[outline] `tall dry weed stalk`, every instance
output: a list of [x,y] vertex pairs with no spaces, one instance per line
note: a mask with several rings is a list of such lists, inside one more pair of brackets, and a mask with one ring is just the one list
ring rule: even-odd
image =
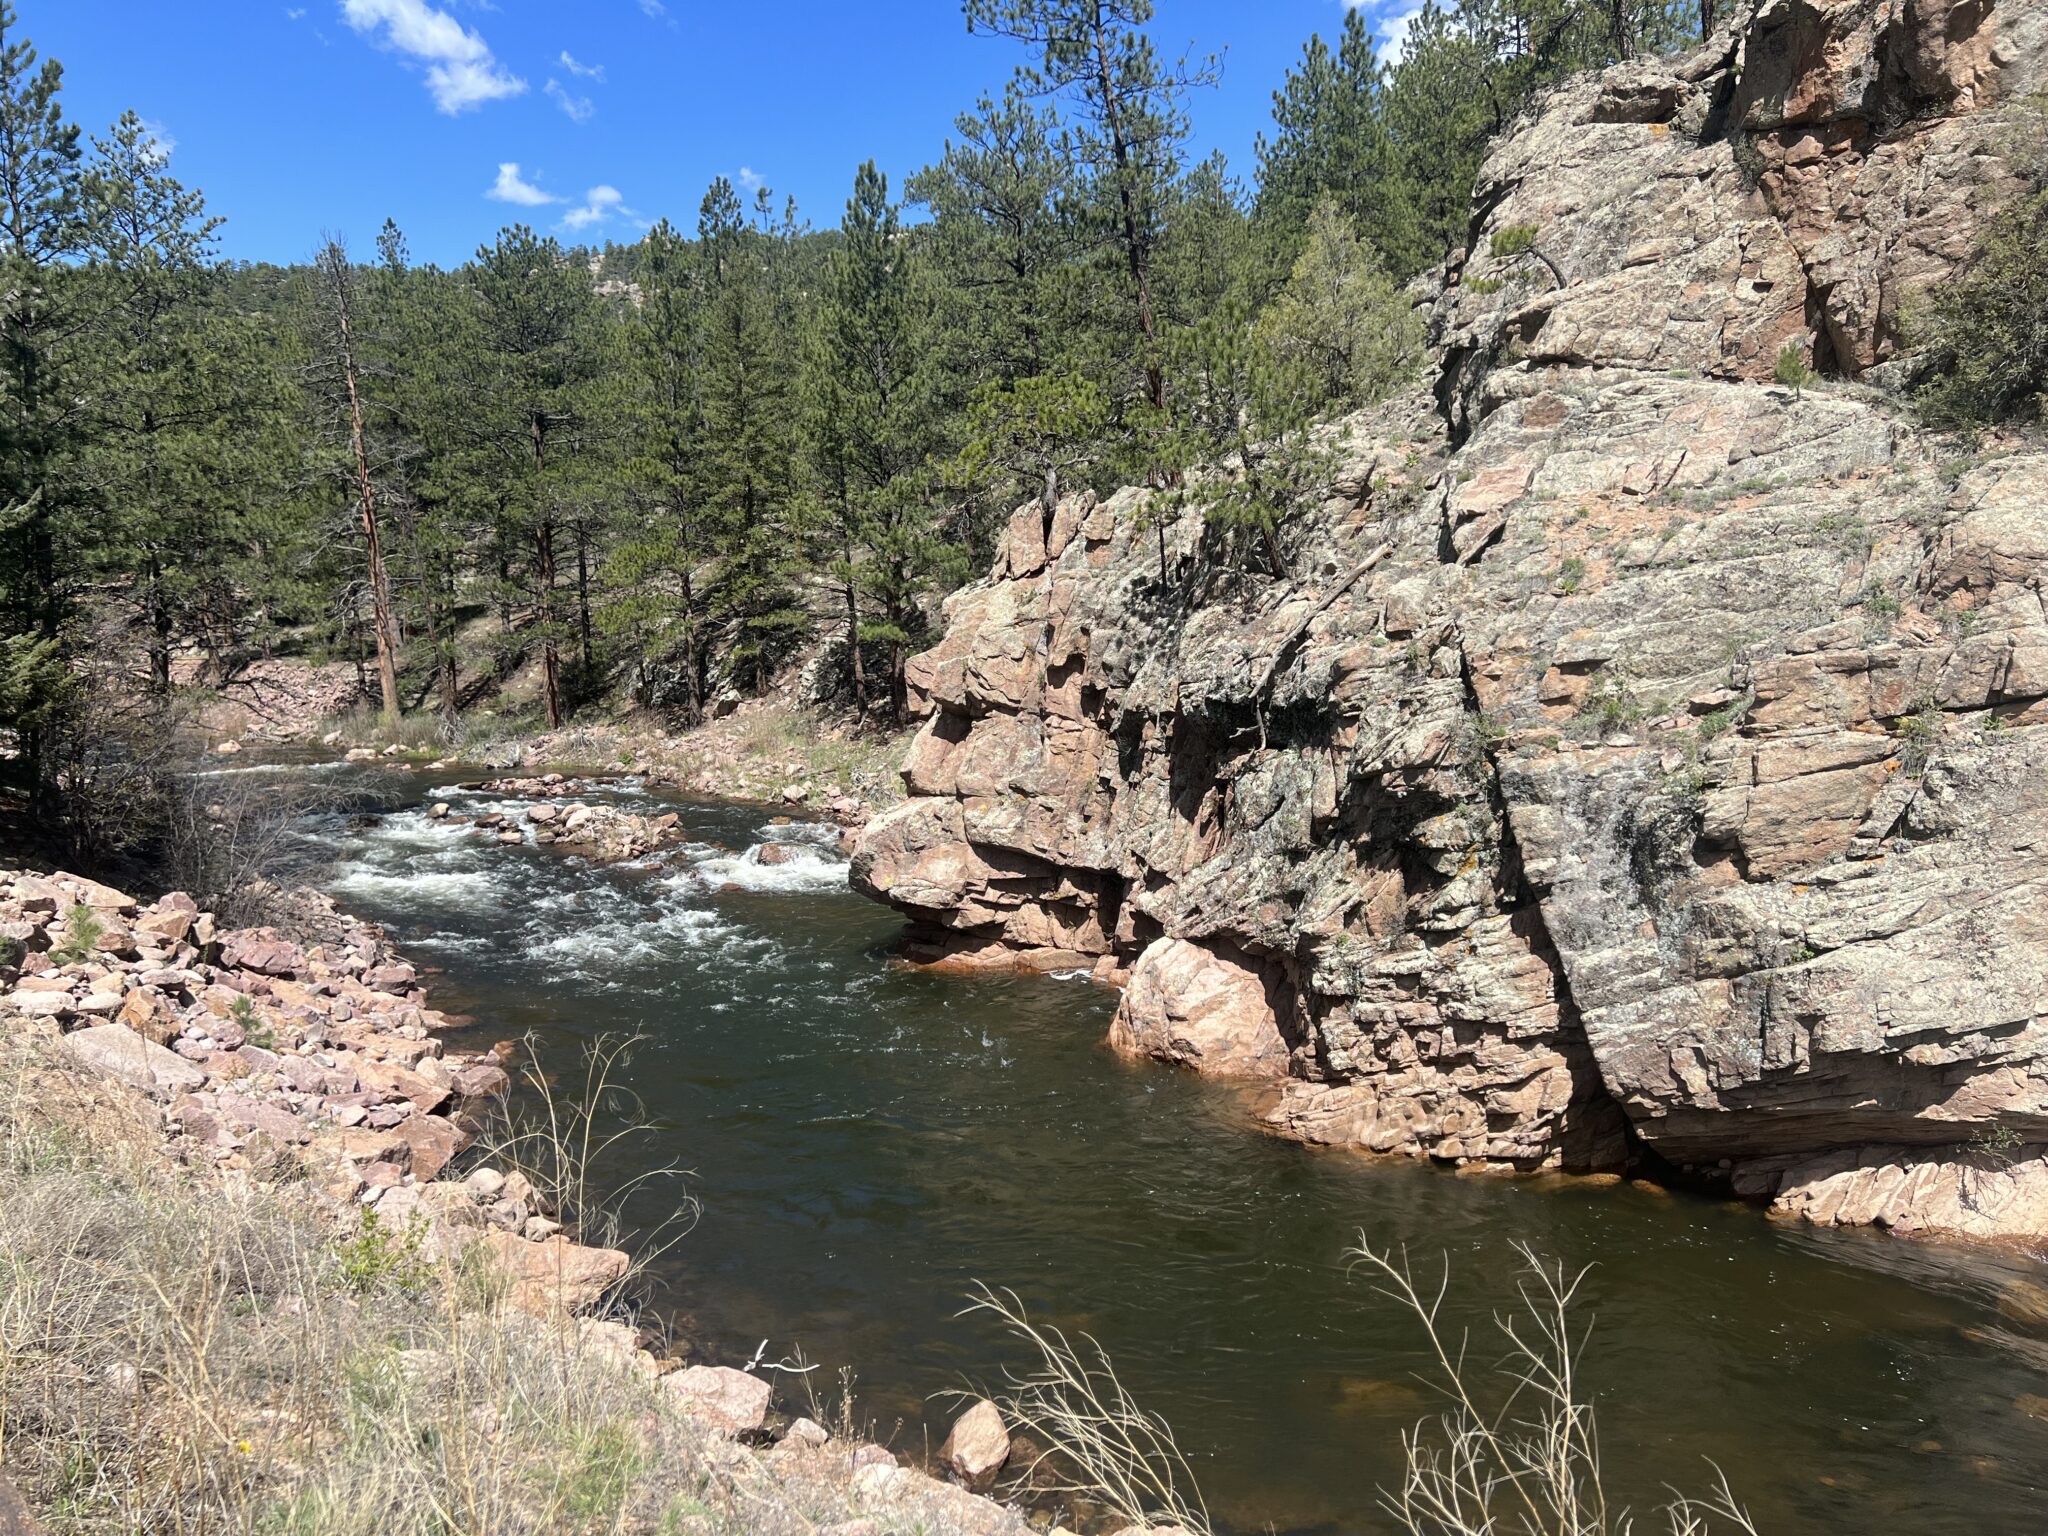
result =
[[1138,1405],[1122,1382],[1106,1350],[1089,1334],[1071,1338],[1058,1327],[1035,1324],[1015,1293],[977,1285],[963,1314],[986,1313],[1037,1356],[1037,1366],[1007,1373],[1005,1388],[992,1397],[1009,1421],[1025,1426],[1044,1446],[1020,1473],[1039,1492],[1076,1494],[1101,1503],[1124,1525],[1177,1527],[1205,1536],[1212,1526],[1192,1471],[1166,1419]]
[[[1603,1473],[1595,1411],[1579,1380],[1578,1361],[1585,1335],[1574,1335],[1571,1314],[1586,1273],[1546,1264],[1526,1245],[1514,1245],[1522,1261],[1516,1310],[1494,1316],[1507,1353],[1496,1371],[1483,1373],[1470,1364],[1466,1334],[1451,1342],[1442,1319],[1450,1274],[1448,1259],[1434,1287],[1419,1286],[1405,1252],[1376,1249],[1362,1236],[1350,1257],[1377,1276],[1375,1289],[1406,1307],[1418,1320],[1436,1368],[1429,1381],[1449,1399],[1447,1411],[1403,1434],[1405,1471],[1398,1489],[1382,1490],[1382,1504],[1409,1536],[1629,1536],[1635,1528],[1631,1512],[1612,1503]],[[1713,1488],[1701,1499],[1678,1494],[1657,1513],[1670,1536],[1706,1536],[1722,1521],[1730,1532],[1757,1534],[1717,1467]]]
[[[625,1248],[635,1261],[628,1280],[644,1277],[652,1263],[689,1233],[701,1213],[701,1203],[684,1185],[692,1173],[671,1159],[628,1172],[631,1147],[651,1136],[656,1124],[642,1099],[629,1085],[632,1055],[647,1035],[604,1035],[587,1042],[581,1050],[581,1081],[574,1092],[566,1091],[543,1066],[541,1037],[530,1033],[521,1044],[520,1090],[499,1100],[497,1117],[478,1142],[488,1162],[523,1173],[546,1208],[554,1211],[587,1244]],[[628,1230],[627,1205],[645,1196],[665,1212],[647,1228]]]

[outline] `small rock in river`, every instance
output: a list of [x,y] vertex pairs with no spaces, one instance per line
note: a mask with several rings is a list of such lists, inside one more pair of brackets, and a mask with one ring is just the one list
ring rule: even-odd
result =
[[941,1451],[941,1460],[970,1489],[981,1489],[991,1485],[1010,1453],[1009,1431],[997,1406],[986,1398],[975,1403],[955,1421]]
[[664,1387],[694,1415],[728,1436],[759,1429],[764,1424],[773,1390],[765,1380],[733,1368],[697,1365],[664,1378]]

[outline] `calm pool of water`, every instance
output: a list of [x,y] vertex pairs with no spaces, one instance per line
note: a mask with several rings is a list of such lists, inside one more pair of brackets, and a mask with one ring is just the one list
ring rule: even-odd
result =
[[[1173,1423],[1220,1524],[1233,1531],[1349,1532],[1385,1529],[1376,1490],[1397,1474],[1399,1432],[1433,1408],[1414,1322],[1346,1266],[1358,1234],[1453,1268],[1450,1326],[1473,1330],[1475,1359],[1497,1359],[1491,1313],[1510,1298],[1515,1240],[1572,1267],[1593,1264],[1579,1320],[1592,1326],[1582,1371],[1598,1393],[1603,1450],[1618,1489],[1639,1508],[1724,1469],[1768,1536],[1878,1530],[1938,1536],[2047,1530],[2048,1414],[2048,1337],[2000,1315],[1998,1298],[2030,1265],[1874,1237],[1784,1228],[1732,1203],[1570,1181],[1484,1178],[1310,1150],[1260,1137],[1231,1092],[1167,1069],[1120,1062],[1099,1047],[1114,999],[1081,981],[931,977],[887,964],[896,918],[846,891],[842,871],[821,848],[763,867],[746,853],[766,835],[760,809],[678,804],[697,847],[660,869],[603,871],[539,848],[504,848],[425,818],[421,799],[485,802],[415,775],[362,773],[361,787],[405,808],[368,822],[332,815],[310,830],[337,899],[388,926],[434,976],[434,1000],[494,1039],[536,1032],[551,1070],[575,1083],[580,1047],[607,1034],[643,1033],[629,1072],[654,1126],[634,1157],[689,1166],[702,1220],[659,1264],[663,1303],[709,1359],[792,1356],[856,1371],[859,1410],[902,1450],[937,1444],[949,1414],[942,1393],[1024,1363],[985,1319],[956,1316],[974,1281],[1013,1288],[1037,1318],[1097,1336],[1137,1397]],[[651,1224],[665,1209],[648,1195],[629,1214]]]

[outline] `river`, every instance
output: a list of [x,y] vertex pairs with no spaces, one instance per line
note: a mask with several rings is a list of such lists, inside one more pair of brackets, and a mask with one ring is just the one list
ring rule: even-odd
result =
[[[1376,1491],[1398,1474],[1400,1432],[1436,1406],[1413,1375],[1426,1364],[1414,1323],[1346,1263],[1359,1234],[1452,1269],[1449,1327],[1472,1330],[1474,1360],[1499,1358],[1491,1314],[1511,1298],[1514,1241],[1573,1268],[1592,1264],[1578,1313],[1611,1483],[1639,1509],[1725,1470],[1766,1536],[1873,1531],[1963,1536],[2048,1529],[2048,1332],[2006,1318],[1999,1299],[2036,1266],[1973,1252],[1783,1226],[1732,1202],[1568,1179],[1477,1177],[1279,1143],[1254,1132],[1235,1093],[1175,1070],[1120,1061],[1100,1047],[1114,997],[1082,980],[916,974],[887,963],[898,919],[851,893],[828,842],[804,843],[785,864],[756,863],[755,845],[809,834],[770,825],[763,809],[675,802],[693,845],[655,868],[601,870],[547,848],[507,847],[424,814],[434,797],[472,814],[495,802],[405,770],[347,769],[333,775],[358,801],[307,826],[326,886],[347,908],[386,924],[426,969],[435,1005],[471,1017],[486,1040],[534,1034],[546,1069],[573,1088],[582,1047],[607,1035],[642,1034],[628,1072],[651,1126],[629,1149],[636,1164],[683,1163],[702,1218],[657,1264],[658,1305],[711,1361],[806,1358],[828,1400],[851,1369],[859,1415],[902,1452],[935,1446],[955,1405],[937,1395],[1026,1363],[986,1319],[956,1315],[975,1281],[1013,1288],[1036,1318],[1098,1337],[1136,1397],[1172,1422],[1222,1529],[1290,1535],[1385,1530]],[[667,1215],[673,1195],[645,1193],[627,1214],[645,1226]],[[785,1376],[782,1397],[802,1407],[805,1388]]]

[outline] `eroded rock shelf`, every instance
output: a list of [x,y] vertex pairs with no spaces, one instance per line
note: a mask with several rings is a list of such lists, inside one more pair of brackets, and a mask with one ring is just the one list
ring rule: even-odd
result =
[[[912,953],[957,964],[1087,966],[1128,985],[1112,1041],[1202,1070],[1272,1080],[1274,1128],[1311,1141],[1511,1168],[1613,1169],[1646,1151],[1814,1220],[1993,1238],[2048,1235],[2048,615],[2048,454],[2021,441],[1969,446],[1922,431],[1889,397],[1913,307],[1968,254],[1986,215],[2013,186],[2012,116],[2048,75],[2048,7],[1779,2],[1683,59],[1629,64],[1561,89],[1496,150],[1482,173],[1469,255],[1427,297],[1437,363],[1412,394],[1340,423],[1333,493],[1291,531],[1283,579],[1218,570],[1196,514],[1147,530],[1141,489],[1021,508],[989,578],[952,599],[946,636],[910,672],[925,723],[904,770],[911,797],[866,828],[854,882],[915,920]],[[1803,334],[1833,382],[1802,393],[1768,383],[1781,344]],[[1541,261],[1494,255],[1495,234],[1528,229]]]

